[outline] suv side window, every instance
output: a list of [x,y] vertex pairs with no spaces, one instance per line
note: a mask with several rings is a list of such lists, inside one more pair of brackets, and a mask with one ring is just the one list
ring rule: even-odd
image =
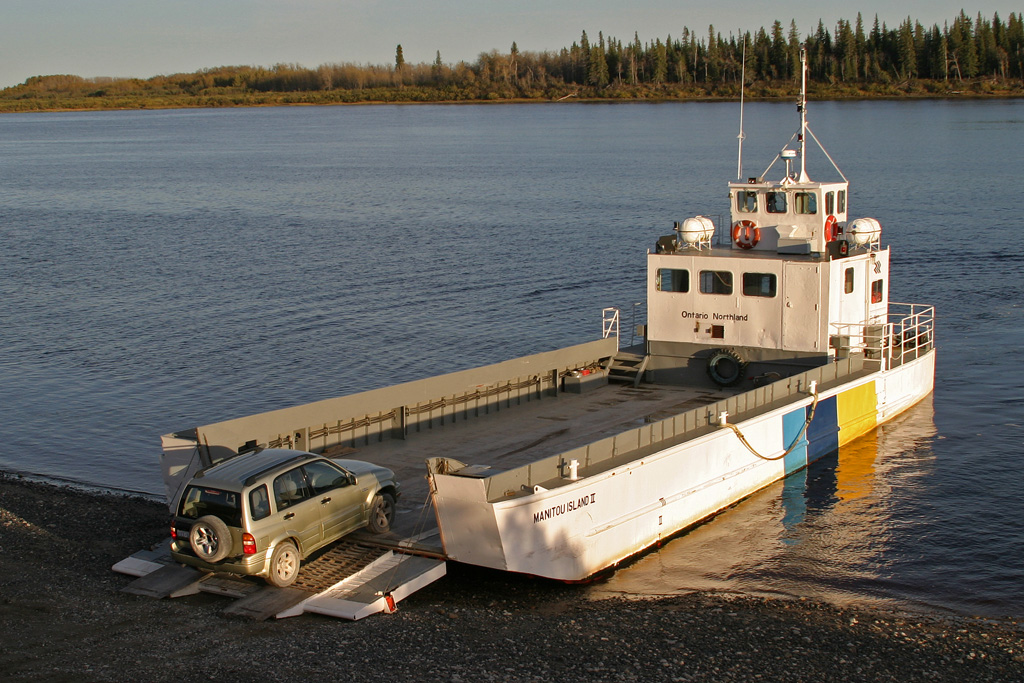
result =
[[253,520],[258,521],[270,515],[270,507],[267,487],[265,484],[252,489],[249,494],[249,503],[250,515]]
[[345,472],[329,463],[322,461],[315,461],[305,465],[304,467],[313,491],[313,495],[319,495],[333,489],[343,487],[349,484],[348,478]]
[[278,511],[283,510],[304,500],[310,496],[301,468],[296,468],[275,478],[273,486],[276,505]]

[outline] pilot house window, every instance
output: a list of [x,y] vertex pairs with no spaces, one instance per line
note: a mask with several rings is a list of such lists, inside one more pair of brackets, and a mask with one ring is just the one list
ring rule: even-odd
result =
[[726,271],[700,271],[700,292],[706,294],[721,294],[728,295],[733,293],[733,273]]
[[679,292],[684,293],[689,291],[689,274],[688,270],[682,270],[665,268],[657,269],[656,276],[656,291]]
[[750,213],[757,211],[757,193],[754,191],[743,190],[736,193],[737,203],[737,212]]
[[786,213],[787,209],[787,205],[786,194],[783,192],[767,192],[765,196],[766,198],[766,208],[769,213]]
[[743,295],[754,297],[775,297],[777,289],[777,279],[775,274],[763,273],[744,273],[742,277],[743,287]]
[[797,192],[794,196],[795,211],[799,214],[817,214],[817,198],[814,193],[806,192]]

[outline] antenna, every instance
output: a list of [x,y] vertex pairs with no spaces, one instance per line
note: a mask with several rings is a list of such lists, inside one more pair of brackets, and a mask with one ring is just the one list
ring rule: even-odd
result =
[[743,176],[742,153],[742,148],[745,135],[743,131],[744,98],[745,86],[745,59],[746,35],[744,35],[741,68],[741,102],[738,141],[738,161],[737,180],[742,180]]

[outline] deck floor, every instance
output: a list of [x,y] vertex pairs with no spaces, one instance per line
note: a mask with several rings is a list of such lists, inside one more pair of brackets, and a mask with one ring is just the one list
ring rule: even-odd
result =
[[406,439],[389,439],[360,447],[347,457],[373,462],[391,468],[401,484],[403,491],[392,532],[384,537],[372,535],[364,530],[352,535],[351,539],[397,547],[411,544],[425,552],[442,552],[434,512],[429,504],[425,460],[431,457],[447,457],[472,465],[486,465],[500,470],[513,468],[578,447],[651,421],[668,417],[728,397],[728,390],[660,385],[628,385],[611,384],[590,389],[581,394],[564,393],[524,401],[480,416],[412,430]]

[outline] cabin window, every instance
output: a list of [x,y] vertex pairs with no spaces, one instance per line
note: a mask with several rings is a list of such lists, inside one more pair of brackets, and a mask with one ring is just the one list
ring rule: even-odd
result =
[[754,191],[743,190],[736,193],[737,205],[737,211],[743,213],[752,213],[757,211],[757,193]]
[[766,192],[766,208],[769,213],[787,213],[787,203],[786,194],[783,192]]
[[262,485],[250,491],[249,496],[249,504],[250,516],[254,521],[264,519],[270,515],[270,506],[267,485]]
[[777,279],[775,274],[759,273],[744,273],[742,278],[743,290],[743,295],[754,297],[766,297],[771,298],[776,296],[777,286]]
[[847,294],[853,293],[854,289],[854,268],[849,267],[845,269],[845,275],[844,292]]
[[733,293],[733,273],[726,271],[700,271],[700,292],[706,294],[721,294],[728,295]]
[[873,304],[882,303],[883,299],[883,294],[884,280],[877,280],[871,283],[871,303]]
[[815,193],[807,192],[797,192],[794,196],[795,211],[799,214],[817,214],[817,198]]
[[835,215],[835,193],[831,191],[825,193],[825,214],[830,215]]
[[836,213],[841,214],[846,212],[846,190],[840,190],[837,194],[837,209]]
[[656,291],[679,292],[684,293],[689,291],[689,274],[688,270],[661,268],[656,271]]

